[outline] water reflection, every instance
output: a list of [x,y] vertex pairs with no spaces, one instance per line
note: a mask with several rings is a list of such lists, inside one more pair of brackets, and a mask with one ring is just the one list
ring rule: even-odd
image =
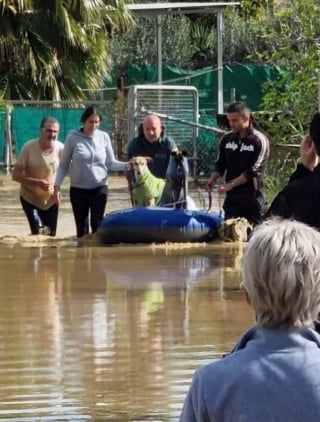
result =
[[0,419],[19,421],[44,420],[93,421],[104,420],[121,421],[146,420],[158,421],[177,420],[192,374],[195,369],[229,349],[236,340],[241,331],[251,323],[250,311],[242,301],[238,288],[240,276],[238,265],[241,260],[241,250],[229,248],[222,250],[218,247],[175,251],[154,250],[150,248],[92,248],[82,247],[28,248],[1,248],[0,261],[1,278],[0,283],[0,373],[3,381],[0,390]]
[[178,287],[182,288],[209,278],[213,278],[219,280],[222,270],[220,258],[200,255],[182,256],[173,255],[165,256],[158,255],[149,256],[144,262],[143,256],[137,261],[137,256],[132,256],[120,257],[116,259],[104,257],[100,258],[100,264],[106,277],[112,283],[119,283],[124,287],[132,289],[147,288],[152,284],[157,283],[164,287],[171,288]]

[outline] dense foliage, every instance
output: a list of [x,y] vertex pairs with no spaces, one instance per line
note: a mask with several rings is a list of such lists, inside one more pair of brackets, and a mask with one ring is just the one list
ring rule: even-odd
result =
[[[56,0],[48,1],[36,0],[0,0],[0,99],[79,99],[84,97],[80,87],[95,89],[103,85],[110,70],[124,71],[129,64],[157,64],[156,31],[156,20],[154,16],[132,19],[126,7],[126,0]],[[269,112],[263,123],[278,142],[298,142],[312,114],[319,106],[319,88],[320,6],[318,0],[242,0],[240,8],[226,8],[224,15],[224,62],[270,64],[283,70],[279,79],[264,87],[265,91],[263,108]],[[163,54],[163,64],[190,69],[200,69],[204,66],[217,66],[217,46],[216,15],[212,13],[203,15],[162,16]],[[275,113],[285,112],[284,118],[274,118]]]
[[[0,0],[0,98],[9,99],[34,99],[38,100],[51,99],[55,100],[83,98],[80,86],[93,89],[100,86],[110,68],[109,43],[109,33],[114,28],[126,27],[132,21],[122,0],[114,0],[108,1],[108,6],[104,0]],[[105,7],[114,6],[113,11]]]
[[[240,8],[226,8],[224,15],[224,62],[267,64],[279,67],[282,71],[278,80],[264,86],[265,94],[262,107],[268,112],[268,118],[263,118],[263,123],[277,142],[295,143],[299,141],[312,114],[319,107],[319,65],[320,31],[320,4],[318,0],[284,0],[280,1],[264,0],[242,0]],[[200,69],[206,66],[216,67],[217,63],[217,43],[216,14],[191,16],[163,17],[163,64],[172,65],[189,69]],[[125,33],[120,31],[114,32],[111,43],[113,64],[117,69],[125,70],[128,65],[134,63],[140,65],[157,63],[156,34],[156,22],[155,17],[136,18],[136,26]]]

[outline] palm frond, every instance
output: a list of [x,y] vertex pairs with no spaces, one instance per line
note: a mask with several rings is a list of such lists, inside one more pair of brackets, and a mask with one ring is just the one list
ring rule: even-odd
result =
[[[110,3],[102,0],[52,0],[48,1],[38,0],[14,1],[0,1],[0,6],[3,12],[0,16],[0,75],[1,89],[5,96],[12,99],[32,96],[40,99],[65,99],[69,94],[79,99],[82,95],[80,86],[95,89],[101,86],[110,68],[109,36],[111,28],[124,28],[130,23],[132,18],[126,7],[125,0],[112,0]],[[106,13],[106,4],[114,5],[112,12]]]

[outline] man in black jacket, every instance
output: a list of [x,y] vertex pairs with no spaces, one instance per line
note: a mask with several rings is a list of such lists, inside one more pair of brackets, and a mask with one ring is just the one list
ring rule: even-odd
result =
[[301,164],[298,165],[296,170],[291,176],[287,185],[276,197],[273,201],[265,217],[276,215],[286,218],[290,218],[298,220],[316,228],[320,229],[320,167],[319,163],[320,149],[320,113],[316,113],[313,117],[309,128],[309,132],[302,141],[300,147]]
[[165,179],[170,157],[171,151],[177,151],[177,147],[174,141],[169,137],[165,135],[163,126],[159,117],[151,114],[146,117],[145,118],[140,129],[137,137],[133,138],[129,144],[127,154],[128,160],[136,156],[145,156],[153,159],[148,164],[149,169],[154,176],[160,178]]
[[269,141],[266,135],[253,127],[250,109],[243,102],[237,102],[229,106],[227,110],[227,117],[232,131],[225,134],[221,140],[219,147],[219,156],[208,182],[209,189],[212,189],[219,178],[225,174],[225,183],[219,186],[219,193],[226,192],[226,197],[224,203],[225,219],[243,217],[255,225],[261,221],[266,210],[266,206],[263,177],[265,168],[269,157]]

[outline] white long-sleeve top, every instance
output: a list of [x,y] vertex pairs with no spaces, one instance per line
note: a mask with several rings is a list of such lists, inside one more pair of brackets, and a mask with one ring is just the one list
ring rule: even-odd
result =
[[127,163],[115,159],[114,153],[109,135],[105,132],[97,129],[92,136],[88,136],[80,130],[73,130],[68,133],[64,146],[63,152],[57,172],[55,185],[60,186],[65,176],[69,172],[71,186],[83,189],[94,189],[100,186],[107,184],[108,170],[115,171],[122,171],[126,170]]

